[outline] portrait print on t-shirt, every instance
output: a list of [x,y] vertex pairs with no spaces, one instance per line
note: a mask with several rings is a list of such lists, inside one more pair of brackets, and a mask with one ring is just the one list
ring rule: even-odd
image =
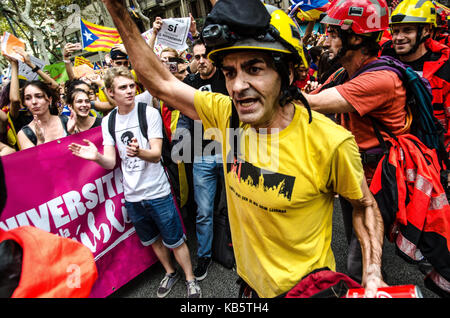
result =
[[121,136],[117,143],[117,145],[120,157],[124,160],[125,164],[125,168],[127,172],[135,172],[144,170],[147,166],[147,162],[137,157],[128,157],[126,153],[126,148],[135,136],[138,141],[139,147],[144,147],[145,143],[142,136],[139,132],[139,125],[134,127],[130,127],[124,130],[120,130],[116,131],[117,136]]
[[212,91],[212,89],[211,84],[207,84],[207,85],[202,86],[198,89],[201,91],[213,92]]

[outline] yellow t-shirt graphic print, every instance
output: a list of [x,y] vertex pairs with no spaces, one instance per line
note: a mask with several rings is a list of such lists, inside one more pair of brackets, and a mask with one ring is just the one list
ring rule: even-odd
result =
[[[295,180],[295,176],[290,176],[261,169],[247,162],[244,162],[236,164],[232,164],[227,165],[227,176],[231,173],[236,182],[245,184],[259,193],[264,193],[269,201],[277,202],[285,200],[290,201]],[[268,208],[261,206],[261,208],[266,209]],[[272,211],[276,211],[274,208]]]
[[232,103],[228,96],[213,93],[195,92],[195,106],[206,130],[210,128],[218,128],[222,136],[222,152],[224,156],[224,171],[230,224],[238,274],[262,297],[274,297],[289,291],[304,276],[314,270],[323,267],[336,268],[331,246],[334,193],[338,193],[350,199],[362,199],[361,183],[363,179],[363,172],[358,150],[353,136],[348,131],[334,123],[323,115],[313,112],[313,121],[309,125],[307,110],[301,106],[296,106],[292,122],[284,130],[268,134],[262,133],[244,125],[239,138],[239,160],[234,162],[229,133],[235,133],[229,129]]

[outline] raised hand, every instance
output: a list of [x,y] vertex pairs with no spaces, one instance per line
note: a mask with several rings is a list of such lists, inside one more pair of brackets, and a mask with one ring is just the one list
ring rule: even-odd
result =
[[32,64],[30,57],[30,56],[23,48],[19,47],[14,47],[14,49],[13,50],[23,58],[25,64],[26,63],[28,65]]
[[79,132],[77,128],[76,127],[77,120],[77,116],[75,112],[72,107],[69,106],[70,112],[69,119],[67,123],[67,130],[69,134],[77,133]]
[[194,36],[198,35],[197,27],[196,26],[196,22],[194,18],[191,13],[189,13],[190,19],[190,25],[189,32]]
[[160,17],[156,17],[155,21],[153,23],[153,32],[156,36],[158,34],[162,27],[163,21],[162,23],[162,18]]
[[102,78],[99,74],[92,74],[94,75],[89,75],[88,78],[89,79],[91,83],[96,85],[100,88],[104,86],[104,82]]
[[41,122],[37,117],[35,114],[33,120],[35,124],[35,133],[39,144],[40,143],[45,143],[45,139],[44,130]]
[[64,59],[68,59],[71,57],[72,53],[76,51],[81,49],[81,43],[66,43],[66,44],[63,49],[63,57]]

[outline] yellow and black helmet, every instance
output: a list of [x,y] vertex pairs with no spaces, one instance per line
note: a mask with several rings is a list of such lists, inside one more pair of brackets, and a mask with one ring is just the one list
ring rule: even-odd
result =
[[274,6],[261,4],[261,1],[246,1],[220,0],[214,7],[212,11],[205,21],[205,26],[202,32],[202,37],[208,51],[208,58],[216,64],[219,63],[225,54],[231,51],[244,50],[261,50],[286,54],[296,65],[303,64],[308,67],[308,62],[305,55],[300,33],[298,27],[290,17],[282,10]]
[[398,4],[391,14],[390,19],[390,25],[398,24],[411,23],[427,24],[431,24],[436,28],[436,8],[432,1],[428,0],[404,0]]

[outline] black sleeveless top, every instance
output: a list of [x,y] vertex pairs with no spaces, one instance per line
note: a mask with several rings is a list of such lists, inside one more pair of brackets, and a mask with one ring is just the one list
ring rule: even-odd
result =
[[[23,131],[29,140],[35,145],[37,145],[37,136],[29,126],[30,125],[25,125],[27,126],[22,127],[21,131]],[[64,115],[61,115],[57,117],[59,117],[61,121],[61,123],[66,134],[66,136],[70,134],[67,131],[67,127],[68,117]]]

